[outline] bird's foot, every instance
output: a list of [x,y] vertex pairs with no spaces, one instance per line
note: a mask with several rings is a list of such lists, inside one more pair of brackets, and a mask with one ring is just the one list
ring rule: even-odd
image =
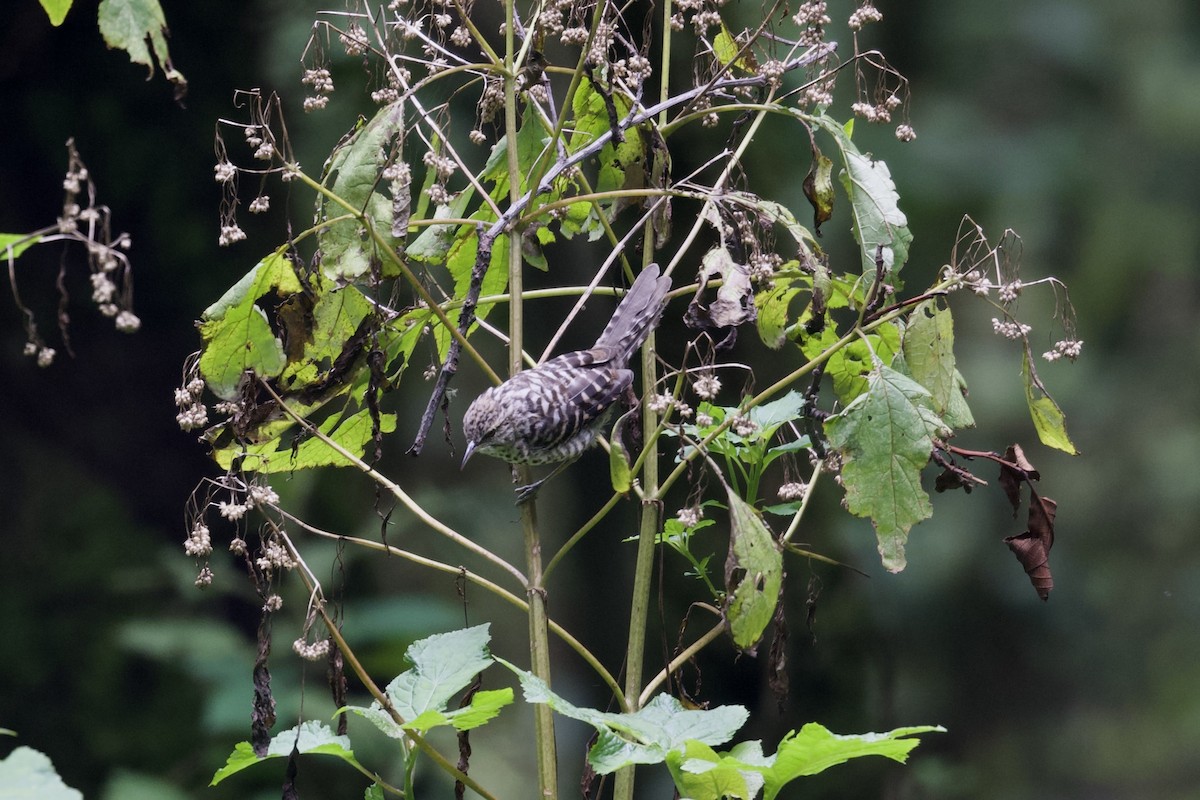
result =
[[526,485],[518,487],[514,490],[516,494],[516,498],[515,505],[520,506],[535,500],[538,492],[545,479]]

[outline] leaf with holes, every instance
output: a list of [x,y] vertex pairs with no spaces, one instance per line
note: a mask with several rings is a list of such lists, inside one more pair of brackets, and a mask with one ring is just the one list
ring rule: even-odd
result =
[[782,555],[775,538],[757,512],[731,489],[727,487],[728,506],[730,513],[730,545],[725,567],[726,597],[725,617],[735,644],[744,651],[753,652],[774,615],[779,598],[784,574]]
[[889,571],[898,572],[905,567],[904,546],[911,526],[932,514],[929,498],[921,486],[921,471],[928,461],[933,447],[932,437],[947,435],[945,425],[934,411],[928,390],[895,370],[879,365],[867,375],[867,390],[848,405],[842,412],[826,421],[825,428],[830,443],[843,457],[842,477],[846,493],[846,507],[855,515],[870,518],[875,528],[883,564]]
[[380,255],[378,243],[358,218],[339,218],[351,213],[361,214],[386,247],[393,250],[400,242],[392,237],[397,206],[390,192],[394,190],[382,174],[385,167],[398,157],[400,135],[404,123],[402,102],[395,102],[380,109],[372,119],[360,125],[336,147],[326,165],[322,183],[343,202],[322,196],[318,201],[318,217],[321,221],[336,220],[323,225],[318,234],[322,272],[333,281],[341,283],[363,279],[370,274],[373,265],[380,265],[385,276],[395,276],[399,272]]
[[174,84],[177,98],[182,97],[188,86],[184,76],[172,66],[166,38],[167,31],[166,20],[158,0],[102,0],[98,9],[98,25],[107,47],[126,50],[132,62],[146,66],[153,77],[155,60],[160,64],[167,79]]
[[974,420],[964,398],[965,382],[956,367],[952,316],[949,308],[941,308],[936,300],[927,300],[916,307],[909,316],[904,333],[902,350],[909,375],[930,392],[934,409],[950,427],[956,429],[974,426]]
[[235,400],[243,376],[248,370],[260,378],[273,378],[279,376],[286,365],[286,354],[263,309],[257,304],[259,300],[270,300],[272,295],[283,298],[300,291],[301,287],[292,265],[281,248],[260,262],[224,295],[204,312],[200,330],[204,342],[199,368],[210,389],[223,400]]
[[853,233],[860,247],[864,275],[874,274],[877,247],[882,246],[884,260],[894,286],[899,289],[898,273],[907,260],[912,237],[906,216],[899,208],[899,195],[887,165],[861,152],[851,139],[852,122],[844,126],[825,115],[814,117],[796,112],[805,123],[817,125],[834,139],[841,153],[843,169],[840,174],[841,183],[850,201],[853,220]]

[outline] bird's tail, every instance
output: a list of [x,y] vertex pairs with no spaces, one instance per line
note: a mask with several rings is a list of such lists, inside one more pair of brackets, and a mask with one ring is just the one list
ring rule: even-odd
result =
[[642,271],[618,306],[609,322],[595,344],[596,349],[608,349],[613,352],[612,361],[626,363],[636,349],[640,347],[657,322],[665,305],[665,297],[671,286],[670,277],[660,277],[660,267],[652,263]]

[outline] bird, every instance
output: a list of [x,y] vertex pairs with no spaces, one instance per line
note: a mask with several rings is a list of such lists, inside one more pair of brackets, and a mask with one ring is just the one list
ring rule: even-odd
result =
[[467,441],[461,468],[477,452],[520,465],[559,464],[549,475],[534,483],[517,488],[517,505],[531,501],[542,484],[556,475],[593,445],[615,405],[633,383],[634,373],[626,367],[633,353],[640,348],[662,314],[671,282],[654,263],[640,272],[592,348],[565,353],[530,369],[521,371],[501,383],[486,390],[472,402],[462,420]]

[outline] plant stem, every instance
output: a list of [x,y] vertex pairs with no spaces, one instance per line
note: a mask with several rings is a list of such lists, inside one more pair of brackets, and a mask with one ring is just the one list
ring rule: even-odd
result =
[[[658,459],[659,416],[643,400],[643,437],[644,441],[642,473],[643,496],[634,580],[632,588],[629,630],[626,658],[625,705],[630,712],[641,708],[646,635],[652,585],[655,544],[660,522]],[[660,105],[670,98],[671,32],[672,0],[664,0],[660,28],[662,49],[659,69]],[[656,338],[652,330],[641,351],[644,399],[654,394],[657,366],[654,351]],[[636,773],[633,765],[617,771],[614,782],[613,800],[633,800]],[[648,218],[643,225],[645,262],[653,260],[655,237],[653,220]],[[667,122],[665,107],[657,120],[659,127]]]
[[[526,558],[528,616],[530,643],[530,670],[547,685],[551,685],[548,622],[545,605],[546,596],[535,502],[521,504],[521,517]],[[504,0],[505,28],[504,76],[506,149],[510,204],[520,200],[521,172],[517,149],[516,53],[514,36],[516,17],[514,0]],[[522,370],[523,317],[521,228],[515,225],[510,230],[508,277],[510,295],[509,314],[509,362],[510,376]],[[545,800],[557,798],[557,765],[553,713],[548,704],[534,704],[537,751],[539,796]],[[530,483],[529,467],[519,464],[513,469],[521,485]]]

